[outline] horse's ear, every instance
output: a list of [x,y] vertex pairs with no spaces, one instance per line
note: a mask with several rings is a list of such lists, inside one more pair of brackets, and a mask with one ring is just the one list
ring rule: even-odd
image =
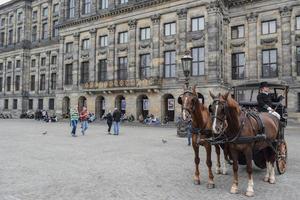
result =
[[182,105],[182,97],[180,95],[177,100],[178,102],[178,104]]
[[213,99],[217,98],[216,97],[210,90],[209,93],[212,98]]
[[226,100],[227,100],[229,96],[230,92],[228,92],[223,96],[225,101]]
[[196,87],[197,85],[196,84],[194,85],[192,90],[193,94],[197,94],[196,91]]

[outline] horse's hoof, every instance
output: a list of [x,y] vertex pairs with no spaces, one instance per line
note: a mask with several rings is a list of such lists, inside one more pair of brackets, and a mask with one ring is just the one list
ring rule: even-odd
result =
[[215,173],[217,174],[221,174],[222,173],[220,169],[217,169]]
[[194,180],[194,185],[200,185],[200,180]]
[[264,177],[263,181],[265,182],[269,182],[269,177]]
[[231,194],[237,194],[238,192],[238,188],[232,187],[230,191]]
[[215,188],[215,184],[213,183],[208,183],[207,186],[208,189],[212,189]]
[[275,184],[276,180],[275,182],[275,179],[270,178],[269,181],[270,184]]
[[245,195],[248,197],[253,197],[254,196],[254,192],[252,191],[247,191]]

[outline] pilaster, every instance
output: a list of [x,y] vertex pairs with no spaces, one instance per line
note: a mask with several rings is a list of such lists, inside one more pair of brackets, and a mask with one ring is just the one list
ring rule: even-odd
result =
[[136,77],[136,35],[137,29],[136,31],[137,20],[135,19],[133,19],[128,22],[129,30],[129,37],[128,60],[128,79],[135,79]]
[[[179,60],[184,56],[187,50],[187,28],[186,23],[187,25],[187,9],[185,8],[177,11],[178,19],[178,32],[177,30],[178,36],[178,46],[177,51],[176,53],[179,58]],[[177,77],[181,77],[184,78],[182,67],[182,63],[180,61],[177,65],[176,73],[177,71]]]
[[248,59],[247,66],[245,66],[249,69],[248,72],[248,76],[250,80],[258,80],[260,79],[260,75],[258,67],[257,59],[257,20],[258,14],[251,12],[251,13],[247,15],[248,27]]
[[91,46],[89,52],[90,57],[89,70],[89,81],[96,81],[96,76],[97,78],[96,71],[96,40],[96,33],[98,32],[94,28],[89,31],[91,36],[90,39],[90,44]]
[[116,64],[114,57],[115,59],[115,42],[116,44],[115,37],[116,27],[113,23],[112,25],[108,26],[109,33],[108,37],[108,41],[109,49],[107,59],[107,79],[109,80],[113,80],[117,77],[115,77],[116,66],[115,62]]
[[152,31],[151,35],[152,39],[152,64],[151,73],[151,77],[156,78],[160,77],[160,38],[161,34],[160,33],[160,14],[156,14],[152,16],[151,15],[152,25]]

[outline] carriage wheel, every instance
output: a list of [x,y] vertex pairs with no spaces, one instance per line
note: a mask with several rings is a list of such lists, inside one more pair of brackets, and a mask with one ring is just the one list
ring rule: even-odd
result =
[[279,141],[277,147],[277,157],[276,162],[277,170],[279,174],[284,174],[286,172],[287,164],[287,143],[283,140],[281,141]]

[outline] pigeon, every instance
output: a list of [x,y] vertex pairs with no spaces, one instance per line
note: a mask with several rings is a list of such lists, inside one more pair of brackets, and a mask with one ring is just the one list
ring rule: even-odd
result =
[[46,131],[41,134],[45,135],[47,134],[47,131]]
[[167,143],[167,140],[162,139],[162,143],[164,144]]

